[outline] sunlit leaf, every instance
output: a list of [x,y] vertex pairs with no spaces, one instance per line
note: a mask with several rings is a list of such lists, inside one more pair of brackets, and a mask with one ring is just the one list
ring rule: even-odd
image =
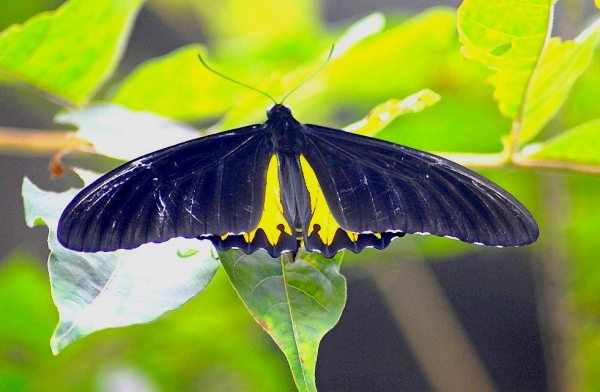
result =
[[271,56],[279,58],[285,61],[286,57],[295,57],[310,49],[322,29],[322,23],[319,18],[320,2],[313,0],[289,0],[283,1],[261,0],[248,1],[244,0],[206,0],[189,2],[197,10],[203,23],[219,53],[225,53],[231,56],[243,59],[255,58],[258,54],[263,58]]
[[[210,282],[219,265],[218,260],[211,256],[212,245],[204,241],[181,239],[174,239],[164,244],[147,244],[135,250],[90,255],[70,251],[64,248],[56,241],[55,234],[51,232],[49,242],[50,252],[49,266],[54,301],[59,311],[60,320],[51,340],[52,352],[57,353],[70,343],[91,333],[106,328],[124,326],[152,321],[167,311],[176,309],[203,290]],[[178,249],[187,249],[191,247],[200,250],[196,255],[184,258],[177,256]]]
[[521,130],[519,136],[519,141],[524,142],[530,140],[537,135],[542,128],[557,112],[563,104],[574,82],[589,66],[600,32],[600,18],[574,40],[562,42],[559,38],[555,37],[550,40],[544,49],[539,62],[534,71],[524,104],[525,110],[522,119]]
[[[331,61],[315,79],[314,83],[322,88],[318,93],[335,102],[343,102],[360,96],[363,101],[372,98],[380,99],[381,96],[396,96],[404,93],[411,94],[426,88],[435,89],[438,80],[447,83],[445,72],[447,55],[456,56],[456,26],[455,13],[446,8],[431,8],[395,26],[391,26],[356,43]],[[341,36],[345,39],[352,30],[349,30]]]
[[334,50],[331,58],[335,58],[340,56],[350,48],[370,36],[381,32],[385,26],[385,17],[383,13],[376,12],[360,20],[349,26],[346,30],[336,41]]
[[[47,342],[57,318],[50,296],[47,275],[41,263],[32,257],[16,253],[0,261],[0,312],[2,319],[0,326],[0,391],[29,391],[38,390],[34,386],[38,377],[34,377],[44,370],[43,362],[39,359],[48,357],[48,347]],[[19,353],[26,353],[27,361],[15,360]]]
[[530,147],[536,151],[528,154],[524,151],[527,158],[534,159],[551,160],[591,165],[600,165],[600,120],[595,120],[583,124],[570,130],[566,131],[555,137]]
[[339,273],[341,254],[330,260],[314,253],[304,254],[292,264],[286,255],[274,260],[261,251],[250,255],[243,255],[235,250],[221,254],[221,260],[232,284],[257,322],[268,332],[284,353],[289,363],[297,386],[300,391],[315,391],[315,370],[319,341],[338,321],[345,304],[346,292],[345,278]]
[[[343,55],[354,46],[371,36],[381,32],[385,25],[385,17],[379,13],[374,13],[353,23],[340,35],[334,46],[333,51],[331,46],[325,48],[323,52],[316,51],[313,58],[282,75],[283,69],[276,69],[264,80],[259,81],[256,87],[262,91],[266,91],[274,97],[276,101],[280,101],[285,97],[286,102],[293,106],[294,102],[305,101],[319,94],[323,93],[323,89],[328,86],[318,79],[321,72],[330,66],[330,62]],[[221,129],[226,129],[250,122],[264,121],[257,118],[256,113],[264,113],[269,102],[262,96],[250,91],[243,99],[236,102],[227,113],[217,126]]]
[[[53,325],[56,321],[56,311],[52,308],[48,288],[47,276],[42,265],[36,259],[20,254],[13,254],[0,262],[0,314],[2,314],[2,323],[0,323],[0,334],[4,342],[18,341],[37,354],[42,353],[41,344],[45,343],[44,349],[47,353],[47,339],[52,330]],[[5,350],[0,357],[0,364],[11,356]],[[22,313],[23,308],[31,309],[31,313]],[[0,352],[9,348],[0,344]]]
[[[490,87],[481,82],[489,72],[479,64],[464,59],[459,53],[460,46],[456,32],[456,11],[445,7],[434,7],[405,20],[396,15],[388,18],[386,29],[360,42],[330,62],[309,86],[315,89],[305,98],[307,102],[302,106],[293,106],[297,118],[301,121],[336,127],[340,127],[357,120],[377,104],[391,98],[411,95],[425,88],[431,89],[442,96],[442,100],[424,112],[414,115],[400,116],[379,133],[377,137],[424,150],[494,152],[501,148],[500,137],[511,124],[498,113],[497,105],[490,96]],[[303,93],[304,87],[294,95]]]
[[[578,375],[574,381],[573,390],[584,391],[594,391],[600,384],[600,329],[598,325],[598,318],[600,314],[600,266],[598,262],[598,224],[600,217],[600,182],[597,177],[583,176],[579,175],[564,177],[568,182],[567,192],[569,197],[568,214],[561,214],[554,209],[550,214],[556,214],[562,226],[558,228],[561,235],[560,240],[567,240],[566,249],[569,259],[567,265],[570,270],[569,275],[569,297],[575,309],[573,317],[576,324],[569,329],[569,340],[573,350],[567,358],[571,374]],[[565,251],[564,247],[559,250]]]
[[505,2],[481,0],[464,0],[458,10],[458,27],[460,40],[463,45],[461,52],[467,58],[478,61],[497,72],[488,79],[496,89],[494,95],[503,114],[512,119],[516,118],[520,113],[526,91],[529,85],[531,76],[538,62],[552,23],[552,2],[548,0],[528,0],[517,2]]
[[149,112],[133,112],[117,105],[105,104],[97,104],[80,110],[63,112],[56,116],[55,121],[61,123],[78,126],[77,137],[90,142],[98,153],[111,157],[124,160],[130,160],[162,148],[198,137],[196,130],[185,124],[173,121]]
[[[385,19],[381,13],[374,13],[350,25],[339,37],[334,46],[333,51],[331,46],[324,46],[322,51],[315,51],[313,58],[299,65],[289,72],[282,74],[283,69],[274,69],[267,79],[260,81],[256,87],[263,91],[267,91],[275,100],[280,102],[285,96],[285,102],[293,107],[295,102],[307,101],[318,96],[323,93],[327,86],[320,77],[331,66],[335,59],[342,56],[353,47],[367,38],[380,32],[385,24]],[[250,122],[265,121],[258,118],[257,113],[263,114],[269,102],[264,97],[250,91],[243,99],[236,102],[218,125],[220,129],[226,129]]]
[[73,106],[81,106],[86,103],[102,84],[113,72],[121,56],[134,19],[143,0],[69,0],[54,12],[38,14],[22,25],[14,25],[0,34],[0,73],[8,77],[13,81],[26,83],[59,100]]
[[553,117],[564,102],[574,82],[589,65],[600,30],[598,21],[588,28],[576,40],[563,42],[557,37],[547,40],[552,24],[552,5],[550,1],[534,0],[518,3],[502,2],[488,2],[480,0],[464,1],[459,10],[458,15],[460,38],[463,44],[462,53],[468,58],[479,61],[497,72],[488,79],[496,88],[494,94],[504,115],[514,120],[518,120],[518,142],[526,142],[535,137],[546,123]]
[[594,120],[599,117],[598,106],[598,91],[600,91],[600,55],[594,55],[591,60],[590,65],[575,82],[571,91],[560,114],[560,124],[563,129],[573,128],[588,121]]
[[[72,342],[101,329],[123,326],[152,321],[167,311],[178,308],[203,290],[212,279],[219,265],[219,261],[213,257],[213,248],[210,242],[177,238],[162,244],[147,244],[133,250],[126,251],[90,253],[73,252],[61,246],[56,239],[56,227],[60,213],[75,191],[59,194],[43,191],[26,179],[23,184],[23,196],[26,209],[26,220],[30,225],[42,218],[49,228],[49,247],[51,252],[48,263],[53,298],[59,312],[59,323],[51,339],[51,347],[55,355]],[[198,249],[198,253],[192,255],[189,249]],[[189,255],[188,257],[179,257],[177,253]],[[52,200],[51,204],[43,200]]]
[[59,0],[29,0],[25,2],[4,1],[2,5],[2,11],[0,14],[0,31],[16,23],[19,23],[38,13],[49,11],[57,7],[62,2]]
[[227,110],[231,103],[232,96],[240,87],[208,71],[198,60],[199,53],[210,62],[210,58],[200,45],[191,45],[179,49],[165,56],[147,61],[134,70],[124,81],[111,99],[112,102],[137,111],[149,111],[172,118],[183,119],[197,119],[220,115]]
[[79,191],[73,189],[62,193],[48,192],[38,188],[27,178],[25,178],[22,187],[22,192],[25,214],[26,224],[30,227],[41,225],[45,225],[56,229],[61,214],[63,209]]
[[434,104],[440,100],[440,96],[430,90],[426,89],[418,92],[407,97],[402,100],[392,99],[384,103],[379,105],[370,111],[368,115],[363,119],[345,127],[344,130],[368,136],[374,135],[385,127],[398,116],[407,113],[419,112],[429,106]]

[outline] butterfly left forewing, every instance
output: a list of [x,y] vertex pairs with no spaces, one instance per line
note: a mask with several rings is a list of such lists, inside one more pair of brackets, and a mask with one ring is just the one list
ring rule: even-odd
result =
[[307,142],[303,154],[316,176],[331,214],[343,230],[359,233],[418,233],[452,237],[467,242],[498,246],[517,246],[534,242],[538,235],[537,224],[527,209],[510,194],[481,176],[459,165],[437,156],[391,143],[324,127],[306,125],[305,132]]
[[304,155],[299,158],[302,173],[308,195],[309,211],[303,218],[303,234],[306,248],[311,251],[317,251],[329,258],[333,257],[340,249],[347,249],[357,253],[368,247],[383,249],[388,246],[393,238],[404,235],[402,232],[376,233],[348,229],[351,225],[344,221],[334,216],[330,206],[336,207],[335,203],[328,202],[320,181],[313,168]]

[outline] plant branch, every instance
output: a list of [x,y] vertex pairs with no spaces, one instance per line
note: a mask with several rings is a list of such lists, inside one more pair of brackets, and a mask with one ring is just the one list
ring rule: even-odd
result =
[[566,171],[596,175],[600,174],[600,166],[589,165],[566,161],[552,160],[530,159],[519,154],[514,155],[511,159],[507,159],[505,153],[483,154],[471,154],[449,153],[435,153],[441,156],[461,165],[473,168],[500,168],[510,166],[532,169],[540,169],[560,171]]
[[15,155],[26,155],[49,156],[53,155],[61,150],[85,147],[89,147],[89,143],[76,137],[73,132],[17,128],[5,127],[0,127],[0,154]]
[[[70,132],[47,130],[0,127],[0,154],[13,155],[53,156],[58,152],[75,149],[80,150],[89,148],[90,144],[76,136],[74,132]],[[513,155],[512,159],[507,155],[510,149],[498,153],[485,154],[471,153],[434,153],[464,166],[478,168],[501,168],[509,165],[531,169],[544,169],[576,172],[596,175],[600,174],[600,166],[588,165],[565,161],[541,160],[529,159],[518,154]]]
[[501,153],[484,154],[472,153],[435,153],[433,154],[438,155],[450,160],[463,166],[481,168],[499,168],[505,166],[509,163],[505,155],[502,151]]
[[566,171],[597,175],[600,174],[600,166],[589,165],[566,161],[563,161],[528,159],[518,155],[514,161],[515,166],[526,168]]

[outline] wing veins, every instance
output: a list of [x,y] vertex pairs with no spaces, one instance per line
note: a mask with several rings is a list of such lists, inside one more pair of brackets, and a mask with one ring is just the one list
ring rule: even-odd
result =
[[[335,179],[335,178],[332,174],[331,170],[328,165],[324,165],[327,169],[329,177],[334,185],[334,189],[337,197],[338,204],[340,207],[340,211],[342,212],[342,216],[344,220],[344,223],[338,222],[339,225],[346,229],[348,227],[348,223],[344,213],[344,209],[341,203],[341,199]],[[317,147],[313,142],[313,141],[308,138],[306,140],[312,144],[315,150],[321,158],[323,162],[326,162],[321,151]],[[353,192],[354,201],[355,199],[355,204],[358,204],[358,201],[356,197]],[[348,181],[348,176],[343,171],[343,173]],[[350,183],[350,181],[347,182]],[[318,182],[318,177],[317,180]],[[328,207],[330,210],[329,206]]]
[[[369,196],[373,210],[375,214],[375,218],[378,224],[378,226],[382,226],[380,224],[380,219],[373,195],[372,191],[371,193],[370,183],[367,178],[362,168],[358,163],[358,162],[355,156],[352,157],[364,180],[364,184],[369,195]],[[363,217],[362,209],[359,209],[361,218],[361,222]]]

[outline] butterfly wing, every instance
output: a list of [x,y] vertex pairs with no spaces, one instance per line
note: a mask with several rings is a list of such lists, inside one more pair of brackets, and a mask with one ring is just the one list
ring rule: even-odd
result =
[[[306,145],[303,154],[316,176],[331,214],[342,229],[358,233],[420,233],[451,237],[467,242],[495,246],[516,246],[528,244],[536,240],[539,233],[537,225],[530,212],[510,194],[490,181],[470,170],[443,158],[417,150],[380,140],[313,125],[305,125]],[[317,248],[322,245],[307,241],[307,245]]]
[[79,193],[63,212],[58,227],[58,240],[65,246],[73,250],[91,252],[134,248],[148,242],[162,242],[174,237],[194,238],[205,235],[224,235],[228,233],[247,233],[258,225],[263,209],[267,168],[272,152],[262,125],[256,125],[238,129],[189,141],[154,152],[127,163],[110,172]]

